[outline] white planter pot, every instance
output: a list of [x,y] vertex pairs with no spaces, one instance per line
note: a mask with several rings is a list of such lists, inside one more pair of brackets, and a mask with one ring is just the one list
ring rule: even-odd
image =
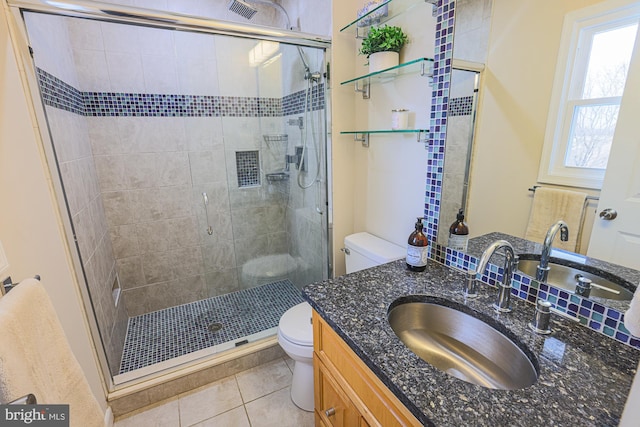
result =
[[369,73],[371,73],[379,71],[397,66],[399,63],[399,52],[378,52],[370,55],[369,58]]

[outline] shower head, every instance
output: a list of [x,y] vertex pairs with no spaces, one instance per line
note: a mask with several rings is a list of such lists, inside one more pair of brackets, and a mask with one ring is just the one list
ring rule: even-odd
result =
[[249,20],[259,11],[254,8],[246,2],[242,0],[231,0],[228,5],[228,9],[233,12],[240,15]]

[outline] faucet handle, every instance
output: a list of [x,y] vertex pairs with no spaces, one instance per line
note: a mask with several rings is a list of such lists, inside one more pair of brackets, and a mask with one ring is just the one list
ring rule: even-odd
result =
[[551,303],[547,301],[542,299],[538,299],[536,305],[536,309],[534,317],[531,323],[528,324],[529,328],[538,334],[542,334],[546,335],[552,333],[549,327],[549,323],[551,314]]
[[466,273],[467,276],[463,287],[465,298],[475,298],[478,296],[477,289],[477,279],[476,281],[477,272],[474,270],[467,270]]
[[533,320],[528,325],[531,330],[539,334],[547,335],[552,332],[549,326],[550,318],[552,313],[573,321],[578,322],[580,321],[578,317],[569,314],[561,311],[554,308],[550,302],[542,299],[538,299],[536,305],[536,311]]
[[592,287],[592,281],[589,279],[579,274],[575,276],[577,280],[575,294],[588,298],[590,294]]

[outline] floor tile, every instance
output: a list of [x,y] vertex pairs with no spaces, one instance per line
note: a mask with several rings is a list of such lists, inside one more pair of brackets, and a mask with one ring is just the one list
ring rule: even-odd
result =
[[251,335],[277,327],[280,318],[287,310],[303,301],[300,290],[289,279],[275,282],[157,311],[129,318],[125,343],[120,370],[121,374],[213,346],[236,341]]
[[192,426],[193,427],[251,427],[245,408],[242,406],[208,419]]
[[295,365],[295,361],[289,357],[287,356],[284,358],[287,365],[291,371],[292,372],[293,372]]
[[180,426],[179,413],[179,405],[177,400],[175,400],[127,418],[125,418],[114,423],[114,427],[138,427],[142,426],[149,427],[176,427]]
[[290,394],[290,387],[283,389],[248,403],[245,405],[252,427],[314,427],[314,414],[300,409],[291,401]]
[[243,401],[246,403],[291,385],[292,375],[291,371],[283,359],[278,360],[247,370],[236,375]]
[[178,401],[180,412],[180,421],[182,426],[190,426],[235,408],[242,406],[243,402],[240,393],[235,377],[229,377],[212,384],[181,395]]

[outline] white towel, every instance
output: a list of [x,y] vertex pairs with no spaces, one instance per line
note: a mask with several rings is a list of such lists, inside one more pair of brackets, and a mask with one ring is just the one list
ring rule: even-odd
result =
[[567,242],[562,242],[558,237],[554,242],[554,247],[573,252],[577,252],[582,227],[585,204],[587,193],[539,187],[535,191],[533,203],[528,225],[525,234],[525,239],[541,243],[543,243],[547,232],[550,227],[559,220],[563,220],[567,224],[569,231],[569,238]]
[[26,279],[0,299],[0,402],[8,402],[30,393],[35,395],[39,404],[69,404],[70,425],[75,427],[104,426],[103,416],[100,406],[92,393],[80,366],[72,353],[57,316],[46,292],[40,282],[34,279]]
[[[624,315],[624,325],[629,332],[636,337],[640,337],[640,291],[636,289],[629,308]],[[637,287],[640,288],[640,283]]]

